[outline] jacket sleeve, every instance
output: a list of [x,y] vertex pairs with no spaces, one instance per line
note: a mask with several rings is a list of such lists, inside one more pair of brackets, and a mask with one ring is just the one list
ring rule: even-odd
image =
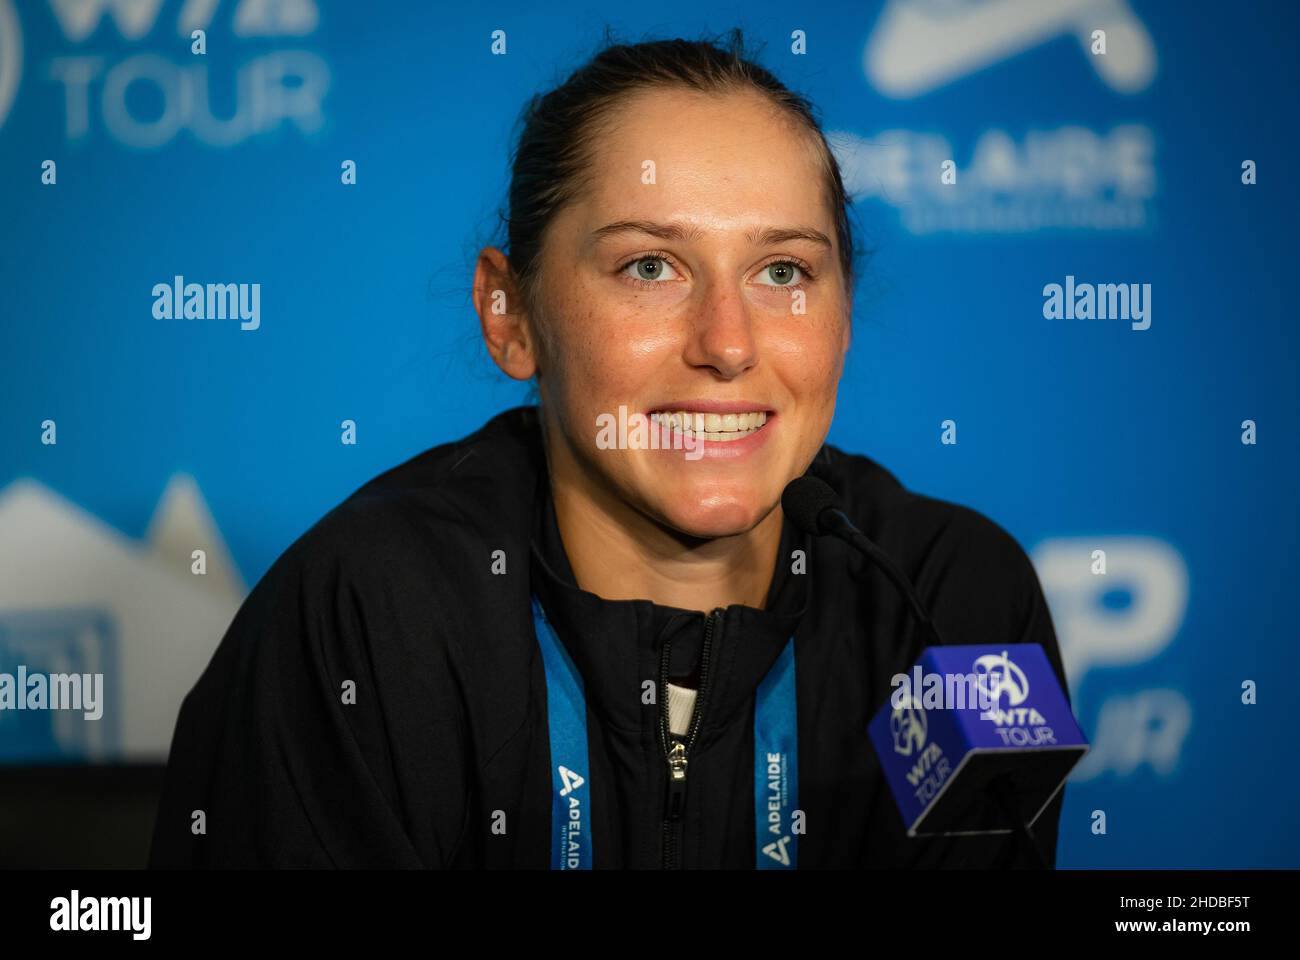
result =
[[437,651],[430,614],[419,606],[429,595],[394,573],[420,564],[370,524],[326,518],[285,553],[253,590],[236,615],[204,673],[183,701],[175,729],[149,857],[151,868],[434,868],[450,866],[464,833],[469,807],[463,714],[448,658]]

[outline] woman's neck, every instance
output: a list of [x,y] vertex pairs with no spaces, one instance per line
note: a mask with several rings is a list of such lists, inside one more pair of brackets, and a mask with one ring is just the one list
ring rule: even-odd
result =
[[779,550],[783,518],[779,505],[752,530],[734,536],[703,540],[688,538],[657,523],[612,494],[552,473],[551,487],[561,539],[579,587],[607,599],[647,599],[662,605],[706,612],[735,603],[764,609]]

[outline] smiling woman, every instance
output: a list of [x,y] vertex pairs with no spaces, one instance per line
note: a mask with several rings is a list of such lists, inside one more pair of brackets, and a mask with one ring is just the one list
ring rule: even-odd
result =
[[[293,545],[255,588],[181,712],[154,840],[154,865],[390,866],[529,868],[981,866],[1029,855],[1004,835],[907,837],[868,737],[867,722],[933,637],[915,598],[947,644],[1040,643],[1064,687],[1059,651],[1035,572],[1015,540],[980,513],[906,491],[884,467],[826,443],[851,330],[854,250],[841,174],[809,105],[744,55],[736,34],[729,45],[676,40],[607,47],[560,86],[528,104],[513,163],[505,244],[479,253],[472,291],[488,353],[507,376],[536,382],[540,404],[504,411],[466,439],[433,448],[368,483]],[[840,542],[816,539],[782,511],[786,486],[810,472],[830,486],[846,516],[885,553],[915,593],[912,604]],[[1053,860],[1060,794],[1035,822],[1041,851]],[[609,442],[611,417],[659,440]]]
[[[513,166],[508,253],[483,250],[475,279],[475,297],[489,351],[507,375],[537,379],[557,518],[568,556],[583,587],[610,599],[647,597],[688,610],[735,604],[764,605],[781,530],[778,502],[785,483],[804,472],[827,436],[850,330],[853,248],[844,192],[836,164],[807,104],[738,52],[678,41],[609,50],[530,106]],[[596,447],[596,423],[624,404],[643,415],[678,414],[675,425],[702,442],[699,460]],[[499,289],[513,309],[495,313],[488,303]]]

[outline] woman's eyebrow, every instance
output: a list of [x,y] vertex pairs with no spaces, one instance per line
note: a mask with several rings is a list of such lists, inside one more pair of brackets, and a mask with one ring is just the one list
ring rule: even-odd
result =
[[618,220],[594,230],[589,239],[594,243],[616,234],[626,232],[642,232],[666,240],[694,240],[703,234],[699,228],[688,228],[678,223],[663,224],[642,220]]
[[[679,223],[659,223],[642,220],[618,220],[597,229],[590,234],[590,241],[595,244],[608,237],[625,232],[640,232],[666,240],[688,241],[700,238],[704,231],[697,227],[688,227]],[[829,249],[833,246],[829,238],[822,232],[809,227],[793,227],[779,228],[774,227],[747,232],[746,238],[752,245],[769,246],[793,240],[805,240],[822,245]]]
[[778,244],[793,240],[804,240],[816,243],[831,250],[832,244],[829,238],[822,232],[808,227],[794,227],[790,228],[769,228],[761,232],[752,232],[746,236],[752,244],[766,246]]

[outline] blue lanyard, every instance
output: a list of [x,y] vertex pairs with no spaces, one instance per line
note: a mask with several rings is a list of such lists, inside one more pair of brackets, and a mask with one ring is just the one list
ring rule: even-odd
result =
[[[590,774],[585,696],[581,677],[535,595],[532,603],[536,633],[541,647],[546,680],[552,773],[552,870],[589,869],[593,867]],[[798,807],[797,726],[794,645],[792,636],[757,690],[754,715],[755,869],[796,869],[798,836],[793,829],[793,816]]]

